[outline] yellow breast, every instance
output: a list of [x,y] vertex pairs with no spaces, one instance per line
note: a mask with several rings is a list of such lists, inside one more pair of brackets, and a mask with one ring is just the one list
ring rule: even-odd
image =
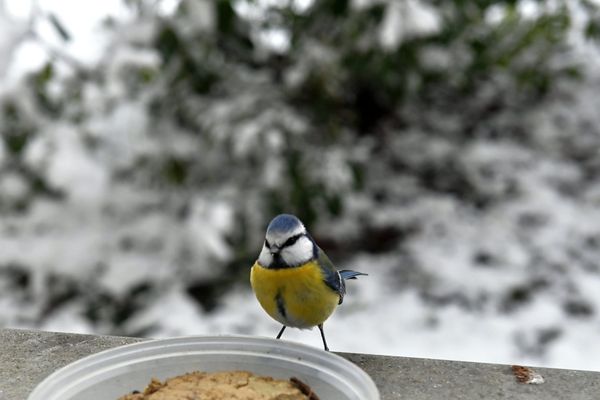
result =
[[304,328],[312,327],[322,323],[332,314],[339,301],[339,295],[331,288],[325,284],[323,275],[319,266],[316,262],[312,261],[298,267],[278,269],[268,269],[255,262],[251,270],[251,284],[257,298],[262,307],[270,316],[284,325],[293,327]]

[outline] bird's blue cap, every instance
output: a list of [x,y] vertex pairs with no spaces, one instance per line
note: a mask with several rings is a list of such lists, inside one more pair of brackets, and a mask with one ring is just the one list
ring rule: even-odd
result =
[[292,231],[298,227],[302,226],[302,222],[295,216],[290,214],[280,214],[273,219],[269,224],[267,230],[268,233],[283,233]]

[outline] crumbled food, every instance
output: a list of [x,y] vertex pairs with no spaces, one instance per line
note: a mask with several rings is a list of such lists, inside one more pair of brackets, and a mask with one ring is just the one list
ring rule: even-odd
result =
[[291,379],[290,377],[290,382],[300,390],[301,392],[307,396],[309,400],[320,400],[316,394],[312,390],[308,385],[297,378],[296,377],[292,377]]
[[200,372],[194,372],[168,379],[164,383],[154,377],[143,392],[134,391],[130,394],[120,397],[119,400],[222,400],[226,399],[245,400],[319,400],[310,387],[296,378],[292,378],[288,381],[275,379],[267,376],[259,376],[247,371],[223,371],[214,373]]
[[544,378],[539,374],[530,368],[528,367],[517,365],[513,365],[512,370],[515,377],[519,383],[530,384],[539,384],[544,383]]

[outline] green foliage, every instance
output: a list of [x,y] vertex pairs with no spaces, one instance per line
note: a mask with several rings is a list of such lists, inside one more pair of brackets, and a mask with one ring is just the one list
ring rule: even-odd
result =
[[17,158],[22,155],[30,139],[35,133],[36,128],[32,122],[23,111],[19,104],[11,100],[7,100],[2,104],[1,112],[3,124],[0,127],[1,130],[0,135],[9,154]]
[[54,76],[54,67],[52,63],[47,63],[41,70],[30,77],[32,84],[36,100],[41,110],[52,117],[57,117],[61,115],[60,103],[51,97],[48,92],[48,87],[51,83]]
[[[299,50],[309,41],[321,43],[333,52],[340,52],[336,64],[323,71],[318,63],[306,75],[306,79],[298,88],[298,92],[305,95],[303,105],[309,108],[320,124],[337,115],[353,115],[355,120],[343,118],[361,132],[375,132],[379,123],[393,117],[406,104],[422,104],[428,108],[447,105],[449,98],[455,105],[475,94],[500,73],[508,78],[504,86],[495,89],[524,103],[535,101],[550,88],[550,82],[560,75],[560,70],[554,66],[552,60],[564,49],[566,36],[570,27],[570,18],[566,5],[543,12],[536,18],[524,18],[516,10],[517,1],[452,2],[433,2],[442,19],[441,26],[436,31],[404,40],[396,49],[386,51],[373,42],[369,45],[364,44],[365,38],[375,36],[380,26],[383,10],[381,4],[371,6],[340,21],[325,35],[318,29],[327,18],[325,6],[315,6],[303,19],[303,23],[293,30],[294,49]],[[427,60],[423,54],[434,49],[448,59],[448,65],[438,65]],[[498,23],[492,24],[485,20],[492,7],[504,8],[504,15]],[[328,90],[334,84],[340,91]],[[302,56],[301,52],[289,56]]]
[[237,19],[238,19],[233,7],[232,1],[228,0],[217,0],[216,5],[217,27],[220,34],[226,37],[234,33]]
[[162,168],[166,180],[171,182],[176,185],[180,185],[185,184],[188,177],[188,173],[190,161],[176,158],[170,158],[165,160]]
[[[253,1],[242,2],[251,7],[258,7],[265,18],[256,18],[239,11],[239,2],[221,0],[211,3],[215,21],[213,30],[190,28],[193,3],[184,0],[173,18],[160,19],[152,45],[161,56],[162,66],[158,73],[167,84],[150,101],[155,119],[169,118],[184,132],[197,137],[202,154],[220,154],[220,162],[208,157],[167,156],[161,171],[165,180],[174,184],[200,187],[227,182],[237,185],[248,199],[253,198],[263,205],[260,221],[277,212],[295,212],[310,225],[327,216],[335,217],[344,214],[346,197],[353,191],[370,191],[370,172],[376,164],[396,165],[414,174],[431,190],[471,197],[476,204],[488,204],[463,175],[461,167],[449,169],[434,163],[419,166],[416,171],[391,144],[396,134],[381,134],[390,127],[416,129],[431,135],[441,135],[458,143],[483,131],[500,115],[513,114],[514,125],[502,130],[500,135],[514,135],[518,130],[520,109],[538,104],[563,79],[577,79],[581,76],[578,64],[558,61],[568,55],[567,36],[571,27],[570,11],[565,1],[552,8],[540,2],[534,16],[526,16],[520,10],[520,1],[431,1],[422,3],[436,15],[437,26],[424,32],[406,33],[395,47],[384,47],[380,40],[381,30],[393,3],[375,2],[357,9],[347,0],[316,1],[307,10],[298,10],[293,4],[265,6]],[[345,186],[333,188],[322,170],[331,149],[346,149],[344,162],[351,178]],[[227,98],[244,98],[251,99],[230,115],[226,124],[207,122],[212,106]],[[275,109],[284,103],[291,114],[304,122],[299,132],[291,133],[282,121],[262,123],[268,110]],[[284,51],[272,52],[259,33],[274,29],[287,33],[289,45]],[[242,132],[254,123],[261,127],[246,156],[241,157],[233,150]],[[280,160],[276,185],[266,185],[260,180],[270,167],[265,160],[270,156]],[[462,114],[463,118],[458,126],[447,128],[432,123],[438,115]],[[283,143],[276,151],[264,146],[268,131],[282,131]],[[353,151],[360,148],[377,149],[369,162],[355,157]],[[232,178],[223,173],[223,164],[242,171],[243,180]],[[395,23],[401,26],[407,22],[399,20]]]
[[[218,79],[218,69],[208,63],[206,59],[202,60],[190,52],[189,43],[181,40],[178,33],[175,28],[167,23],[161,29],[156,38],[155,44],[158,51],[162,58],[164,68],[169,66],[175,64],[176,71],[172,76],[170,83],[175,86],[180,85],[191,88],[197,95],[207,94]],[[209,49],[205,49],[199,48],[202,54],[208,55]]]
[[600,8],[597,3],[589,0],[582,0],[581,5],[583,9],[586,13],[588,17],[587,22],[584,29],[584,33],[588,39],[598,42],[600,41]]
[[[272,6],[253,1],[221,0],[203,3],[215,22],[209,27],[195,27],[193,17],[197,3],[183,0],[174,15],[157,17],[145,1],[129,1],[129,5],[138,12],[140,21],[151,19],[155,27],[152,40],[134,45],[156,53],[162,62],[157,67],[137,66],[122,76],[134,99],[149,93],[148,108],[152,127],[168,122],[185,134],[196,137],[198,157],[167,152],[157,157],[144,155],[117,174],[154,176],[146,182],[163,180],[167,185],[199,187],[227,182],[223,164],[244,171],[242,181],[229,180],[265,203],[262,216],[285,210],[296,212],[310,224],[325,215],[336,216],[344,213],[344,197],[354,191],[369,190],[369,167],[364,157],[357,159],[352,151],[361,148],[377,149],[376,162],[407,166],[389,144],[395,135],[381,134],[390,127],[415,129],[460,141],[481,131],[500,114],[518,111],[543,99],[561,79],[579,79],[579,65],[556,61],[567,54],[567,35],[571,27],[571,17],[566,1],[551,7],[539,1],[535,16],[524,16],[519,1],[423,1],[437,20],[436,26],[423,32],[405,32],[396,46],[382,46],[380,35],[394,4],[390,2],[374,2],[358,8],[349,0],[315,1],[307,10],[299,10],[292,2]],[[68,107],[81,100],[78,83],[72,83],[67,89],[74,97],[50,95],[48,86],[57,79],[51,62],[29,78],[38,107],[51,118],[60,118]],[[36,128],[23,122],[15,105],[4,104],[7,133],[2,135],[8,150],[14,154],[22,152]],[[321,168],[332,149],[346,149],[344,163],[352,179],[346,184],[333,190]],[[208,116],[223,99],[246,97],[224,125]],[[285,50],[273,52],[260,34],[271,29],[286,33],[289,43]],[[303,122],[298,131],[290,131],[287,123],[265,115],[283,103],[288,114]],[[252,124],[260,125],[250,151],[234,150],[242,131]],[[436,115],[464,114],[460,127],[430,129]],[[267,155],[281,161],[276,184],[263,186],[259,177],[268,172]],[[591,15],[585,33],[596,36],[597,7],[589,1],[581,2]],[[267,147],[269,131],[281,132],[283,144],[275,150]],[[63,24],[51,15],[50,21],[65,41],[71,37]],[[241,12],[240,2],[260,10],[261,17]],[[401,28],[410,21],[398,20],[394,23]]]

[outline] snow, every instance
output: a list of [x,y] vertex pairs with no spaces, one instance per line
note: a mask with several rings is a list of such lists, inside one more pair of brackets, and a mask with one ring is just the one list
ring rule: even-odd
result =
[[[325,325],[326,337],[332,350],[337,351],[457,360],[514,364],[518,363],[563,368],[597,370],[600,352],[594,338],[599,332],[598,325],[580,321],[569,327],[543,357],[523,354],[516,348],[507,348],[500,343],[510,343],[516,337],[534,346],[535,337],[527,337],[527,332],[539,332],[549,327],[563,326],[564,315],[551,296],[540,300],[509,316],[498,316],[493,309],[481,310],[467,313],[458,305],[447,306],[440,309],[428,304],[414,291],[397,292],[390,284],[387,276],[393,269],[383,264],[370,268],[352,263],[364,271],[368,271],[370,275],[348,285],[349,294],[344,303]],[[149,334],[154,337],[166,337],[174,335],[209,334],[250,334],[274,338],[280,326],[261,311],[248,287],[240,287],[231,293],[216,313],[204,314],[193,305],[191,300],[177,292],[168,295],[139,318],[151,321],[161,320],[161,327]],[[322,347],[321,339],[317,330],[287,329],[282,339]],[[178,310],[178,316],[174,316],[166,310]]]
[[18,49],[20,45],[28,36],[30,32],[30,21],[24,18],[14,17],[10,11],[3,2],[0,2],[0,83],[9,70],[14,54]]
[[403,2],[393,1],[389,1],[386,8],[386,13],[380,31],[380,41],[383,48],[390,50],[396,50],[402,41],[437,31],[440,25],[439,16],[436,10],[421,0],[408,0]]
[[90,159],[82,141],[80,133],[67,127],[63,129],[59,128],[37,139],[50,142],[47,147],[52,146],[47,155],[48,161],[45,165],[49,182],[59,189],[69,190],[72,202],[79,202],[92,203],[102,195],[108,184],[108,177],[105,171],[97,161]]

